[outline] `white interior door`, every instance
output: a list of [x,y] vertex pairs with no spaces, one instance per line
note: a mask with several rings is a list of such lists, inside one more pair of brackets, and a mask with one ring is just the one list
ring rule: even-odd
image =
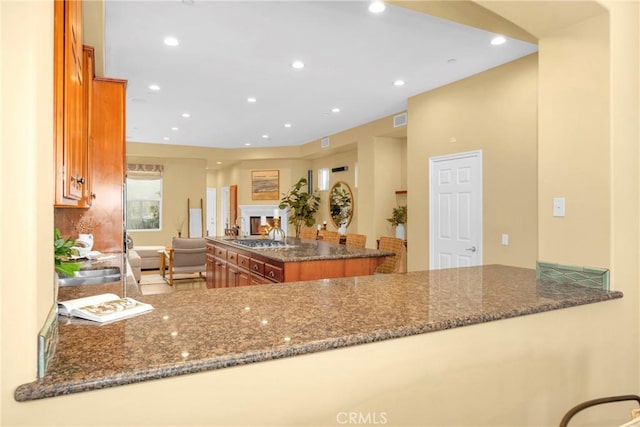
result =
[[206,199],[206,213],[207,221],[206,219],[207,236],[216,236],[216,188],[207,188]]
[[438,269],[482,265],[482,150],[430,158],[430,269]]
[[230,194],[230,190],[229,186],[225,186],[221,188],[221,225],[222,229],[220,235],[224,235],[224,228],[229,228],[229,218]]

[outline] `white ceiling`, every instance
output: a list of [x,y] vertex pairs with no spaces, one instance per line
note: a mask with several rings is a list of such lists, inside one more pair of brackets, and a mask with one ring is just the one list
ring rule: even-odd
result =
[[[106,0],[106,76],[127,79],[127,141],[228,148],[274,147],[303,144],[404,110],[410,97],[535,52],[537,45],[510,39],[502,46],[490,45],[495,34],[390,5],[379,15],[371,14],[365,1],[198,1],[188,4],[178,1],[120,1]],[[180,42],[179,47],[167,47],[162,40],[167,36],[175,36]],[[305,69],[295,70],[289,65],[295,59],[304,61]],[[407,83],[400,87],[392,85],[397,78]],[[160,85],[159,92],[148,89],[151,84]],[[248,104],[247,97],[255,97],[257,102]],[[340,113],[331,113],[332,107],[340,107]],[[180,117],[183,112],[191,113],[191,118]]]

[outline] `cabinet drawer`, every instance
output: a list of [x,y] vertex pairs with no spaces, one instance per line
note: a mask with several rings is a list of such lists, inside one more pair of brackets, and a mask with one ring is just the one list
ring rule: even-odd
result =
[[248,270],[250,269],[250,258],[247,256],[238,253],[237,258],[237,265]]
[[227,260],[228,262],[233,264],[237,264],[238,253],[234,252],[229,250],[228,252],[227,250]]
[[283,280],[283,269],[279,267],[274,266],[270,264],[264,264],[264,276],[269,279],[278,282],[282,282]]
[[227,250],[221,247],[217,246],[215,246],[214,252],[216,257],[226,260]]
[[250,260],[251,271],[254,273],[261,274],[259,275],[264,275],[264,268],[265,264],[264,262],[253,259]]
[[215,255],[215,246],[211,245],[212,244],[207,244],[206,247],[206,251],[207,255]]

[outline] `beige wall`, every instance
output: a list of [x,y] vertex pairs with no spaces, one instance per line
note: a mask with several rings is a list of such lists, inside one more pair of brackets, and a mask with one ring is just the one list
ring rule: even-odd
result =
[[[263,159],[259,160],[242,160],[229,167],[225,168],[209,173],[208,185],[217,189],[217,206],[218,226],[217,235],[222,235],[226,224],[222,224],[220,220],[222,213],[222,195],[220,189],[231,185],[237,185],[238,191],[238,206],[245,205],[275,205],[279,204],[282,193],[286,191],[301,177],[306,177],[310,162],[306,160],[288,159],[274,159],[266,160]],[[257,171],[260,170],[277,170],[279,173],[279,195],[278,199],[268,200],[253,200],[251,193],[251,181],[252,171]]]
[[[373,181],[373,188],[374,206],[379,208],[371,212],[363,212],[362,215],[374,215],[375,232],[368,239],[368,247],[376,248],[375,241],[381,236],[395,236],[395,229],[386,219],[392,216],[392,209],[400,204],[405,204],[402,197],[396,195],[396,191],[407,190],[407,167],[406,158],[407,138],[375,137],[372,144],[374,156],[373,167],[374,172]],[[408,211],[408,216],[414,213]]]
[[[624,393],[639,393],[640,335],[638,282],[640,188],[638,141],[639,8],[637,2],[605,2],[611,17],[609,53],[610,67],[608,129],[610,197],[601,203],[610,211],[608,256],[612,271],[612,287],[624,291],[623,299],[430,334],[217,371],[25,403],[14,402],[12,393],[19,384],[35,380],[36,371],[36,335],[53,300],[51,289],[51,231],[53,226],[52,147],[52,2],[0,2],[0,43],[2,91],[0,210],[3,240],[12,244],[0,247],[1,276],[0,423],[4,426],[21,425],[337,425],[336,413],[348,411],[387,413],[388,425],[458,425],[472,421],[478,425],[555,425],[568,407],[589,398]],[[572,256],[590,259],[593,246],[567,242],[565,248]],[[543,3],[537,1],[536,12],[527,13],[527,21],[548,22],[551,15]],[[589,105],[576,105],[575,115],[591,117]],[[586,175],[584,186],[597,185],[596,176]],[[551,232],[541,221],[540,238]],[[545,179],[546,169],[540,165],[540,186]],[[585,224],[598,230],[597,218]],[[541,81],[540,99],[547,95]],[[601,420],[591,420],[593,425],[603,425]],[[541,65],[546,51],[540,51]],[[103,415],[117,413],[116,419]]]
[[199,208],[201,200],[204,206],[203,216],[206,212],[206,159],[168,158],[127,156],[127,163],[160,164],[164,166],[163,179],[163,191],[161,227],[161,231],[129,231],[129,235],[133,238],[135,245],[170,245],[172,237],[177,236],[180,228],[183,237],[188,237],[188,198],[191,208]]
[[[314,176],[314,186],[317,191],[317,174],[319,169],[324,167],[331,168],[339,166],[347,166],[349,171],[330,174],[330,186],[339,181],[345,181],[351,188],[357,198],[357,190],[355,186],[355,165],[357,161],[357,153],[355,147],[349,151],[330,152],[326,155],[312,160],[298,159],[243,160],[230,167],[215,172],[215,178],[210,181],[218,188],[230,185],[238,185],[238,205],[273,205],[278,204],[284,193],[288,192],[295,183],[301,178],[307,178],[307,171],[312,169]],[[251,172],[257,170],[279,170],[279,200],[253,200],[251,196]],[[329,220],[328,209],[328,191],[320,191],[321,205],[315,218],[317,224],[326,220],[330,229],[335,229]],[[356,232],[357,228],[357,217],[349,227],[349,231]],[[289,225],[288,234],[294,233],[293,227]]]
[[[355,184],[356,164],[358,161],[358,153],[354,146],[351,150],[338,153],[317,159],[312,162],[314,188],[318,189],[318,171],[322,168],[327,168],[330,170],[329,175],[329,190],[319,192],[321,199],[321,203],[319,211],[316,217],[316,223],[320,224],[327,221],[327,229],[337,231],[337,227],[333,223],[329,214],[329,202],[330,190],[337,182],[345,182],[353,194],[354,208],[352,221],[348,227],[348,232],[355,233],[359,233],[358,226],[359,205],[358,200],[358,189]],[[345,165],[349,170],[341,172],[331,172],[332,168],[340,167]]]
[[[483,151],[483,264],[497,263],[534,268],[537,254],[537,56],[535,54],[409,99],[408,158],[407,170],[408,182],[408,224],[410,247],[408,254],[408,270],[429,269],[429,157],[478,150]],[[510,246],[501,245],[501,233],[510,235]]]
[[[539,72],[540,89],[539,112],[539,170],[541,178],[539,184],[539,259],[568,264],[587,265],[607,268],[610,264],[610,203],[611,198],[610,163],[610,100],[608,15],[602,14],[556,32],[540,42],[541,58]],[[566,218],[552,217],[552,202],[554,197],[566,197]],[[581,249],[589,247],[588,253]]]

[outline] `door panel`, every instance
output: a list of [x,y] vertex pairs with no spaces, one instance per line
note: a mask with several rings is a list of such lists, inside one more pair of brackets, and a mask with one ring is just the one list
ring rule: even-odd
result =
[[481,151],[436,157],[430,159],[430,173],[431,179],[430,190],[430,269],[450,268],[480,265],[482,261],[482,161]]

